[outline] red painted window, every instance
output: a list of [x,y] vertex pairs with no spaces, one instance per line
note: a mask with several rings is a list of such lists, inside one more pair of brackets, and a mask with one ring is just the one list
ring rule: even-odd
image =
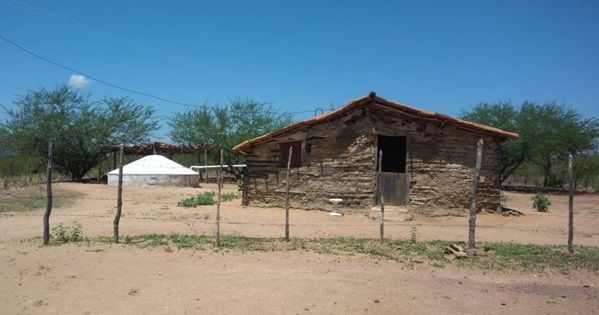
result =
[[301,167],[301,141],[291,141],[293,142],[279,143],[279,165],[286,168],[289,157],[289,149],[292,148],[291,167]]

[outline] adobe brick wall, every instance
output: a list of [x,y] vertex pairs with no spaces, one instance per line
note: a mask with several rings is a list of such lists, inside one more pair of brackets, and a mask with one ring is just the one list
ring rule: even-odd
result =
[[368,104],[363,108],[357,109],[340,118],[312,126],[255,146],[247,150],[246,162],[248,166],[247,188],[250,204],[257,206],[284,206],[284,199],[286,168],[279,166],[279,142],[302,140],[302,166],[291,170],[290,191],[290,204],[292,208],[331,210],[330,198],[343,198],[342,208],[351,211],[367,211],[375,204],[376,176],[375,166],[377,134],[407,137],[407,171],[410,175],[410,211],[432,216],[439,215],[466,215],[470,202],[470,189],[476,157],[476,143],[481,136],[484,140],[483,160],[478,195],[478,208],[495,211],[500,204],[500,193],[496,186],[498,170],[499,144],[495,138],[464,130],[435,121],[416,119]]

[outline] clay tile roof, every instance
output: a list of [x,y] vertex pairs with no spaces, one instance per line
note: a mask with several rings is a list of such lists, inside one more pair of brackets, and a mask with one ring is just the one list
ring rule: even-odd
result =
[[277,137],[297,130],[304,127],[308,127],[318,123],[336,118],[367,103],[372,103],[376,105],[398,111],[408,116],[416,118],[441,121],[451,124],[457,127],[475,132],[497,136],[507,139],[516,139],[520,136],[516,133],[506,131],[493,127],[463,120],[444,114],[422,110],[393,101],[387,100],[381,97],[377,96],[375,92],[369,93],[371,94],[352,100],[343,106],[337,109],[296,123],[291,125],[243,142],[233,147],[233,151],[240,152],[260,143],[263,143]]
[[[213,146],[209,144],[185,145],[172,144],[161,142],[150,142],[146,143],[132,145],[126,145],[124,148],[124,153],[127,155],[140,155],[163,154],[173,154],[196,153],[201,150],[205,148],[209,151],[213,151]],[[112,148],[112,151],[116,151],[119,149],[119,145],[109,145],[108,147]]]

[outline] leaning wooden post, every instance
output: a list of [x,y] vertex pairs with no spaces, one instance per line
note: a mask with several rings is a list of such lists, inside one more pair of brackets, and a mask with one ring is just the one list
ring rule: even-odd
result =
[[385,212],[384,205],[384,197],[383,180],[381,180],[382,166],[382,160],[383,154],[382,150],[379,150],[377,179],[379,186],[379,193],[381,210],[380,231],[380,242],[383,243],[384,241],[384,210]]
[[290,170],[293,151],[293,147],[290,147],[289,152],[287,167],[286,182],[285,208],[286,213],[285,220],[285,241],[289,241],[289,198]]
[[119,148],[119,172],[118,179],[117,202],[117,206],[115,218],[113,222],[114,234],[114,242],[119,244],[119,226],[122,209],[122,195],[123,173],[123,156],[124,146],[122,143]]
[[573,169],[573,158],[572,154],[569,154],[568,162],[569,182],[569,188],[568,211],[569,222],[568,227],[568,252],[573,254],[573,198],[574,192]]
[[48,148],[48,156],[46,177],[47,181],[46,180],[47,192],[47,203],[45,212],[43,218],[43,244],[48,246],[50,237],[49,220],[52,209],[53,204],[52,187],[52,151],[53,143],[49,141]]
[[[201,151],[198,143],[197,148],[197,153],[196,151],[197,157],[197,162],[199,166],[202,162],[201,153]],[[200,169],[198,169],[198,173],[200,177],[199,178],[199,183],[203,182],[203,171]]]
[[477,153],[475,170],[474,174],[473,181],[471,188],[471,202],[469,220],[469,227],[468,248],[475,248],[475,229],[477,209],[476,204],[476,198],[477,190],[479,182],[480,172],[482,161],[483,138],[478,141],[477,149]]
[[207,164],[208,166],[207,155],[207,146],[205,142],[204,145],[204,166],[207,166],[204,168],[205,182],[206,183],[208,183],[208,171]]
[[221,150],[220,153],[220,162],[218,170],[217,179],[217,187],[218,185],[217,194],[217,198],[216,219],[216,227],[215,246],[219,248],[220,242],[220,216],[221,194],[222,181],[223,159],[223,150]]

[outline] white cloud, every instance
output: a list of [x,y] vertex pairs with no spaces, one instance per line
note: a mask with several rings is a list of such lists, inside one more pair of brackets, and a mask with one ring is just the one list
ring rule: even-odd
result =
[[92,82],[83,75],[75,74],[71,74],[69,80],[69,85],[70,85],[76,88],[82,88],[90,84]]

